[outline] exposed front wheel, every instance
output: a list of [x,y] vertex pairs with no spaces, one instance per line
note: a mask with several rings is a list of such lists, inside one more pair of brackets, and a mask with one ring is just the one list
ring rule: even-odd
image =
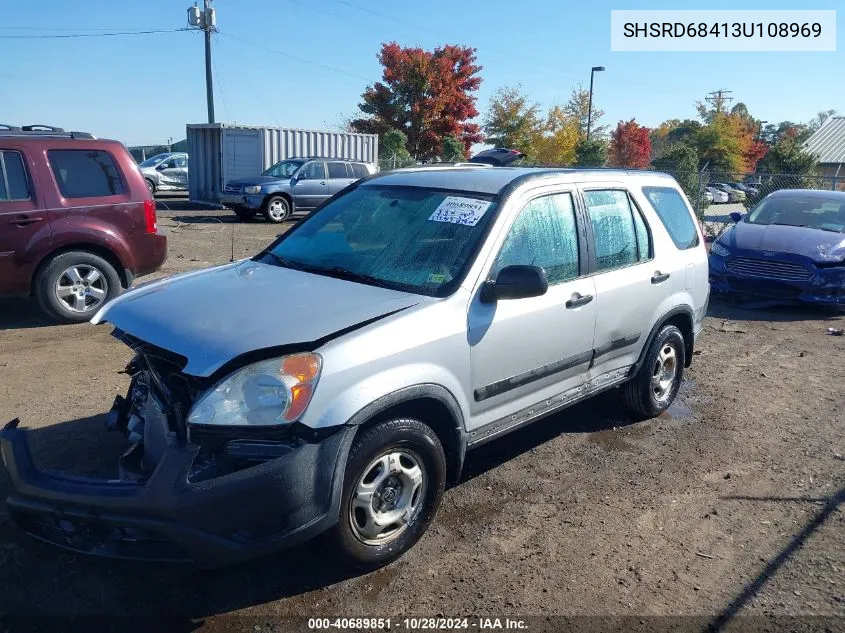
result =
[[106,302],[120,293],[121,289],[120,279],[114,267],[104,259],[91,253],[80,251],[74,251],[61,254],[48,263],[39,273],[35,286],[35,297],[42,309],[54,319],[65,322],[81,322],[89,320]]
[[665,325],[656,335],[646,353],[644,361],[637,373],[630,381],[623,386],[623,397],[627,408],[635,415],[648,418],[657,416],[669,407],[675,399],[682,380],[685,361],[685,348],[683,336],[679,329],[672,325]]
[[145,179],[145,181],[151,196],[154,196],[156,192],[156,187],[154,183],[149,179]]
[[267,220],[274,223],[281,223],[288,219],[290,212],[290,205],[285,197],[279,196],[270,196],[265,202],[263,212]]
[[446,473],[445,457],[441,442],[429,426],[415,419],[396,419],[379,423],[363,431],[351,447],[347,463],[339,521],[329,535],[342,557],[358,568],[372,568],[384,565],[398,558],[416,543],[430,524],[439,506],[445,485]]

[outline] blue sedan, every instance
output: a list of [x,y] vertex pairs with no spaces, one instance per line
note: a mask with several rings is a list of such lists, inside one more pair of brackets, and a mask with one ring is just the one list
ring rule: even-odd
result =
[[779,190],[768,195],[746,215],[732,214],[737,223],[712,243],[709,261],[710,284],[713,290],[782,300],[839,306],[845,306],[845,192],[810,190]]

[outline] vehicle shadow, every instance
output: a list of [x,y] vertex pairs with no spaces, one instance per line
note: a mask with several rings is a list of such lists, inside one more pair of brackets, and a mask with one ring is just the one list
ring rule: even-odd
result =
[[48,317],[40,310],[34,301],[23,298],[0,299],[0,331],[6,330],[51,327],[60,325]]
[[[0,613],[23,618],[35,616],[119,616],[123,618],[151,614],[168,618],[168,629],[189,631],[196,628],[196,620],[283,599],[276,613],[295,615],[319,614],[319,593],[309,593],[361,575],[341,567],[320,538],[306,544],[263,559],[222,569],[200,570],[182,566],[111,561],[73,554],[28,538],[13,527],[6,514],[5,500],[10,491],[7,474],[0,468],[0,584],[3,606]],[[460,485],[564,433],[591,433],[632,423],[615,392],[595,398],[590,405],[577,405],[544,421],[508,435],[507,440],[496,440],[470,453]],[[102,428],[103,416],[94,416],[31,430],[31,442],[37,464],[91,476],[109,476],[124,441],[118,434],[105,434]],[[370,576],[391,572],[377,571]]]
[[835,321],[841,319],[844,315],[836,313],[831,307],[778,304],[776,300],[758,299],[743,299],[729,295],[711,294],[707,315],[709,317],[740,321],[760,321],[781,322],[804,321]]

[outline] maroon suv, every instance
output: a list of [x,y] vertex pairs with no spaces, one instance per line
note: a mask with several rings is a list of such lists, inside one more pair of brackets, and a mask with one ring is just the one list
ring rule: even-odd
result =
[[98,139],[87,133],[69,132],[45,126],[26,126],[22,128],[0,125],[0,296],[26,295],[34,297],[45,312],[60,321],[75,322],[89,320],[103,304],[129,286],[136,277],[155,271],[166,260],[166,238],[157,232],[155,205],[137,165],[123,144],[117,141]]

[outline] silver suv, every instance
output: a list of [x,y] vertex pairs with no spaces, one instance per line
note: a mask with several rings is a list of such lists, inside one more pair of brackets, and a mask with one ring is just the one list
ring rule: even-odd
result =
[[137,352],[126,371],[132,378],[128,394],[116,398],[106,425],[127,435],[131,445],[121,458],[116,480],[73,479],[36,469],[17,419],[0,432],[0,445],[14,490],[7,507],[19,525],[35,536],[78,551],[134,558],[228,562],[261,554],[324,533],[343,558],[363,568],[386,564],[413,546],[433,520],[447,481],[458,481],[467,450],[613,387],[636,417],[657,416],[673,402],[702,327],[709,296],[707,260],[700,228],[675,179],[659,173],[464,167],[399,170],[352,185],[251,259],[154,281],[109,302],[92,321],[113,323],[116,336]]

